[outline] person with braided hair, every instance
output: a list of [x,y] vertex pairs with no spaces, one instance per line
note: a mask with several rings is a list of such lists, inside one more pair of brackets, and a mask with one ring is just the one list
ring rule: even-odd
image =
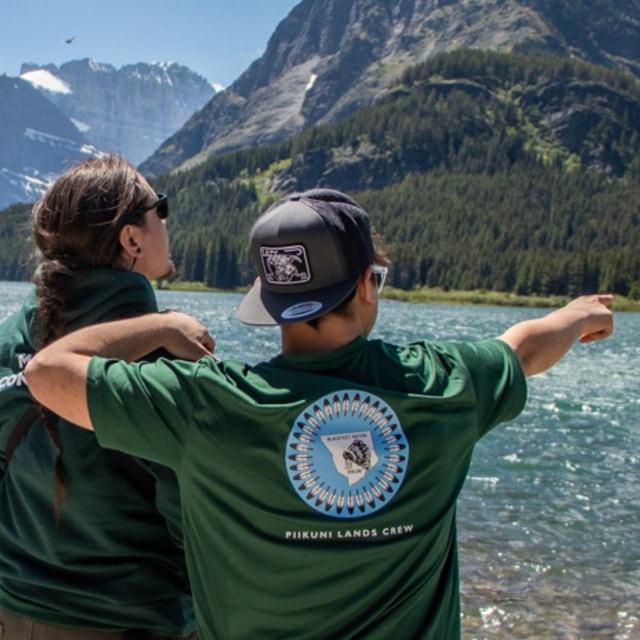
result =
[[0,377],[5,381],[0,390],[0,638],[10,640],[36,637],[43,640],[122,640],[193,637],[195,625],[182,548],[178,493],[173,471],[102,447],[93,436],[33,402],[22,372],[34,353],[75,329],[100,322],[136,316],[159,310],[150,281],[173,274],[166,225],[168,206],[166,195],[157,194],[132,165],[116,154],[82,162],[64,173],[32,208],[31,222],[38,260],[33,279],[35,286],[21,309],[0,323]]

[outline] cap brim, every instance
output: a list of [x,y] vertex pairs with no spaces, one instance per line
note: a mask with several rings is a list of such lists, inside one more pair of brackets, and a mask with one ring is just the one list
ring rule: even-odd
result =
[[262,326],[277,325],[276,321],[267,311],[260,299],[261,289],[260,279],[256,279],[255,283],[243,299],[240,304],[237,311],[237,316],[243,323],[251,325]]
[[356,286],[360,275],[356,275],[342,283],[310,292],[295,294],[284,294],[270,292],[263,288],[258,278],[239,306],[237,313],[238,318],[245,324],[260,326],[269,326],[308,321],[318,317],[332,310],[342,302]]

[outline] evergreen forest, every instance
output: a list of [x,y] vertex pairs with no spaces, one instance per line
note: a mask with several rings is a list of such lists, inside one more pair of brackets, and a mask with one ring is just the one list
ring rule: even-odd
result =
[[[439,286],[448,289],[482,289],[523,294],[575,295],[584,292],[609,291],[640,300],[640,84],[634,76],[566,58],[473,51],[460,51],[439,55],[412,69],[377,104],[356,112],[338,124],[316,127],[280,144],[237,151],[212,158],[193,168],[154,178],[153,187],[170,195],[171,216],[169,220],[172,251],[181,279],[226,289],[250,284],[255,274],[247,253],[249,227],[258,215],[284,193],[320,186],[345,190],[366,208],[392,259],[391,284],[402,289]],[[0,212],[0,279],[28,279],[32,266],[28,234],[28,205],[16,205]]]

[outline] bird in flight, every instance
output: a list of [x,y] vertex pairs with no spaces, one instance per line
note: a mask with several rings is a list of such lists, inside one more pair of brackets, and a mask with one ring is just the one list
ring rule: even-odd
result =
[[64,42],[67,44],[71,44],[75,39],[75,36],[72,37],[67,39],[66,38]]

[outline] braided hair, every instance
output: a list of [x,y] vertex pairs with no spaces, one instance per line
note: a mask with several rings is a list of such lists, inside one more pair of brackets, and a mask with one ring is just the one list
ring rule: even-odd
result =
[[[150,205],[151,195],[140,181],[140,174],[129,162],[116,155],[107,155],[98,159],[87,160],[62,174],[32,209],[31,225],[36,247],[37,267],[33,276],[38,302],[36,337],[37,349],[42,348],[67,332],[70,307],[68,283],[78,272],[95,268],[125,268],[118,234],[125,223],[143,225],[143,214],[131,215]],[[55,481],[55,514],[59,518],[66,491],[59,437],[57,431],[57,416],[41,406],[43,421],[57,452],[54,465]]]

